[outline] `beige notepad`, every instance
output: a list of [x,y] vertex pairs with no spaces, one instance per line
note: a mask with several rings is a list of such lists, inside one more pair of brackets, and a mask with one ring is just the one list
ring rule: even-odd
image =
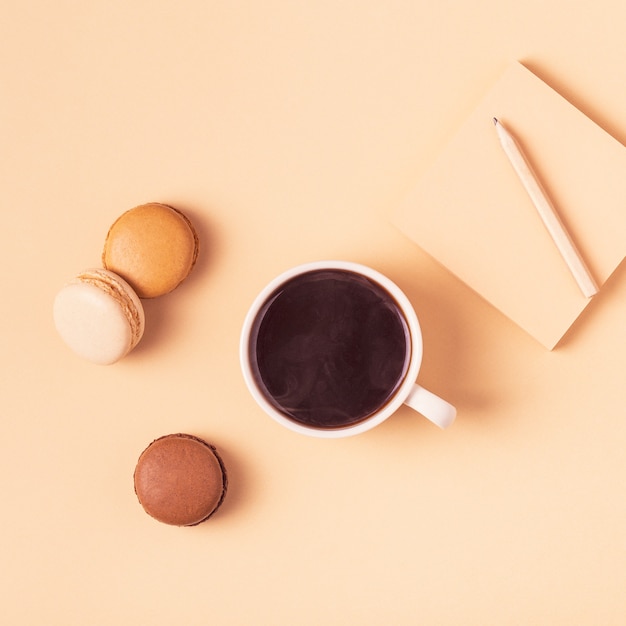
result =
[[406,235],[494,306],[551,350],[590,302],[582,294],[500,146],[492,118],[499,118],[515,136],[551,199],[558,213],[600,288],[626,255],[626,148],[523,66],[517,63],[510,67],[477,107],[398,209],[393,221]]

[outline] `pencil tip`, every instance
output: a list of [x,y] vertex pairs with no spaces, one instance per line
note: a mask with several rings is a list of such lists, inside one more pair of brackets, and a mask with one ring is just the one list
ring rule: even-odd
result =
[[494,125],[498,123],[498,119],[495,117],[493,117],[493,119]]

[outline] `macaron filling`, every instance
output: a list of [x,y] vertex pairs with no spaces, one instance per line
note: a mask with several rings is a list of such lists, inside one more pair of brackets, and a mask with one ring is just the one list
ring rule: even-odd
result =
[[74,281],[95,286],[115,300],[120,307],[128,322],[131,334],[130,345],[128,351],[132,350],[140,340],[144,332],[143,309],[137,297],[134,298],[129,286],[122,284],[119,278],[109,271],[100,269],[94,269],[85,271],[78,275]]

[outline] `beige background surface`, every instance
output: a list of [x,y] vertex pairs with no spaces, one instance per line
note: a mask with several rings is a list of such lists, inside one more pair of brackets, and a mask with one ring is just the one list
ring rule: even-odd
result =
[[[548,351],[432,262],[390,224],[394,208],[509,62],[519,59],[622,142],[626,141],[626,5],[620,0],[532,0],[292,2],[138,1],[4,2],[0,15],[0,148],[3,212],[0,263],[3,269],[0,435],[2,513],[0,622],[12,625],[206,624],[333,625],[623,624],[626,618],[626,429],[623,382],[626,362],[626,272],[620,267],[553,353]],[[365,435],[337,442],[309,439],[282,429],[263,415],[246,392],[237,361],[238,335],[247,308],[257,291],[278,272],[300,262],[333,257],[367,263],[391,276],[409,295],[423,324],[426,354],[419,381],[459,406],[457,423],[444,433],[407,409]],[[171,203],[189,214],[201,233],[202,252],[192,277],[175,292],[146,306],[148,325],[144,341],[127,359],[111,367],[90,366],[70,353],[54,333],[50,307],[56,290],[79,270],[98,264],[106,230],[122,211],[149,200]],[[231,489],[223,508],[209,523],[191,530],[162,526],[144,514],[132,491],[132,475],[137,456],[153,438],[177,430],[204,436],[220,448],[230,471]]]

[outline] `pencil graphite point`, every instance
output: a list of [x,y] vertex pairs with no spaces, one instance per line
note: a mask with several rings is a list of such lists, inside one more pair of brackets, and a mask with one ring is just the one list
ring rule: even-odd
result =
[[498,123],[498,119],[495,117],[493,117],[493,119],[494,125]]

